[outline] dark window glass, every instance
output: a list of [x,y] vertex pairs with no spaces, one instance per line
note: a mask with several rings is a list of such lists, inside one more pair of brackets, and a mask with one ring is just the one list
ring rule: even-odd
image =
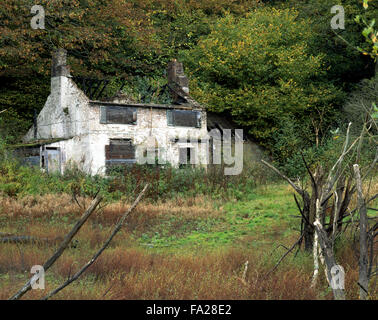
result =
[[109,124],[136,124],[137,118],[137,113],[136,108],[129,107],[111,106],[107,106],[105,107],[101,107],[101,110],[100,123]]
[[167,121],[169,126],[180,126],[193,127],[200,128],[201,126],[201,114],[199,111],[185,110],[167,110]]

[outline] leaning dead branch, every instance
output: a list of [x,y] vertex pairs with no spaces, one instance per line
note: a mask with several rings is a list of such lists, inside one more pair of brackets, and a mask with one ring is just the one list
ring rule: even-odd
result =
[[[88,208],[83,214],[79,220],[68,234],[64,238],[58,249],[56,251],[44,264],[43,267],[45,272],[50,268],[63,253],[65,249],[66,249],[73,238],[94,211],[103,198],[101,195],[97,194]],[[8,300],[16,300],[20,299],[23,295],[31,289],[32,285],[38,278],[38,274],[36,274],[15,294]]]
[[64,283],[60,286],[54,290],[48,293],[42,300],[47,300],[60,291],[79,278],[97,259],[101,254],[109,245],[112,240],[115,236],[120,230],[124,223],[126,219],[135,208],[143,196],[149,185],[147,183],[143,189],[135,200],[131,207],[126,211],[117,224],[114,229],[112,233],[109,237],[104,244],[96,253],[80,270]]
[[272,165],[265,161],[266,160],[261,160],[262,163],[271,169],[275,172],[285,180],[292,186],[295,191],[301,195],[303,194],[304,190],[299,187],[289,178]]
[[275,265],[265,276],[266,277],[268,277],[271,273],[275,271],[279,265],[292,250],[301,242],[304,235],[303,233],[302,233],[299,239],[286,251],[284,255],[281,256],[281,257]]
[[334,165],[329,172],[324,188],[323,186],[323,191],[320,198],[321,202],[321,206],[323,206],[332,195],[332,190],[334,186],[340,177],[341,174],[342,164],[345,157],[350,151],[355,144],[359,139],[359,138],[355,139],[355,140],[348,149],[349,140],[349,136],[351,123],[350,122],[347,129],[345,141],[343,146],[343,150],[340,156],[337,160]]

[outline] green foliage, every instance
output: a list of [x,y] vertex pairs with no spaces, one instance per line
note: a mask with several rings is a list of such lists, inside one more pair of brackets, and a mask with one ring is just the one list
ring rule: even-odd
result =
[[[340,127],[342,117],[340,111],[347,93],[359,79],[372,77],[373,60],[355,50],[355,46],[365,50],[376,45],[373,2],[366,2],[364,10],[361,2],[350,0],[310,0],[306,1],[208,0],[203,1],[137,0],[130,2],[117,0],[53,1],[40,1],[47,13],[45,30],[33,30],[30,26],[30,8],[34,1],[4,0],[0,13],[1,24],[0,51],[0,136],[9,143],[19,140],[31,124],[34,109],[40,110],[49,92],[49,73],[52,49],[63,47],[68,50],[68,61],[73,75],[112,79],[105,95],[111,96],[121,85],[120,77],[128,79],[123,91],[136,103],[143,98],[146,102],[169,103],[171,97],[161,91],[166,82],[164,73],[168,61],[179,55],[191,73],[191,94],[212,111],[228,113],[237,124],[248,130],[255,140],[266,147],[279,163],[298,157],[299,151],[326,140],[329,130]],[[344,41],[331,30],[330,23],[333,16],[329,9],[336,4],[343,5],[346,15],[346,29],[342,34]]]
[[155,103],[162,104],[168,104],[172,103],[172,99],[170,93],[165,87],[167,84],[167,77],[143,77],[137,76],[124,87],[123,92],[128,96],[135,102]]
[[152,200],[193,197],[201,195],[215,199],[242,199],[254,190],[260,172],[251,166],[246,168],[240,176],[225,176],[223,172],[224,166],[210,166],[208,170],[197,168],[189,168],[176,169],[168,165],[164,166],[134,165],[127,167],[114,167],[106,178],[98,175],[91,176],[84,173],[75,166],[66,169],[63,175],[57,174],[49,174],[42,172],[39,168],[22,165],[18,160],[10,156],[4,145],[0,145],[0,192],[11,197],[22,197],[26,195],[39,195],[51,193],[66,193],[84,197],[88,196],[93,197],[97,192],[101,192],[105,198],[111,201],[122,199],[132,200],[137,189],[146,183],[151,184],[145,198]]
[[[365,79],[358,84],[352,92],[348,98],[343,108],[343,117],[346,122],[353,122],[353,132],[356,133],[360,132],[362,127],[365,122],[373,119],[376,114],[377,110],[376,104],[378,103],[378,73],[373,78],[369,79]],[[371,130],[376,133],[378,128],[372,126]]]
[[174,168],[169,165],[160,166],[138,165],[134,165],[129,167],[116,167],[109,173],[112,177],[110,181],[110,192],[118,191],[123,194],[131,195],[136,186],[142,185],[148,182],[150,186],[146,196],[154,200],[160,199],[180,197],[194,197],[197,195],[203,195],[208,196],[214,199],[223,198],[240,198],[254,188],[255,184],[250,170],[244,170],[242,174],[238,176],[224,176],[224,166],[209,166],[207,170],[203,168]]
[[362,34],[365,40],[369,47],[370,48],[366,51],[358,47],[359,51],[363,52],[365,55],[369,55],[376,60],[378,56],[378,31],[375,25],[376,20],[373,18],[369,19],[367,12],[369,5],[369,0],[363,0],[363,5],[364,11],[362,15],[358,15],[355,17],[355,21],[363,26]]
[[306,129],[310,128],[310,135],[306,138],[314,143],[314,126],[319,125],[323,129],[337,118],[337,107],[343,97],[341,90],[325,80],[327,66],[324,61],[324,54],[309,50],[309,43],[314,36],[310,26],[312,21],[307,18],[299,18],[297,10],[291,9],[261,8],[247,14],[245,18],[236,18],[229,14],[219,20],[209,36],[202,38],[193,50],[182,52],[182,57],[189,65],[196,80],[192,92],[197,98],[208,106],[209,110],[219,112],[228,111],[239,125],[249,128],[249,133],[258,141],[271,150],[274,144],[273,134],[279,129],[281,119],[288,117],[306,123]]
[[35,109],[38,113],[41,110],[49,93],[50,85],[49,79],[45,77],[26,78],[14,77],[4,77],[0,79],[1,83],[0,90],[0,138],[4,139],[8,142],[18,141],[27,131],[31,126]]
[[[342,88],[348,91],[353,83],[367,77],[371,77],[374,70],[373,60],[369,57],[361,54],[355,47],[367,48],[366,44],[361,34],[362,29],[354,20],[356,15],[361,14],[361,1],[349,0],[314,0],[302,1],[290,0],[283,5],[294,6],[299,12],[301,18],[310,18],[310,23],[309,27],[313,30],[313,36],[309,40],[310,49],[314,52],[324,53],[324,60],[328,67],[327,72],[328,79]],[[336,5],[342,5],[345,13],[345,30],[331,30],[330,23],[335,14],[331,12],[331,8]],[[374,17],[374,10],[368,10],[366,19],[370,19]]]

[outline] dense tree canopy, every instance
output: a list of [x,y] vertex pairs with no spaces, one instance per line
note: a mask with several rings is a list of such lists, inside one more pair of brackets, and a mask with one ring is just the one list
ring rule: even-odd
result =
[[193,50],[183,52],[184,59],[189,63],[197,80],[196,94],[200,100],[205,102],[210,110],[219,112],[228,111],[240,125],[250,128],[250,132],[257,140],[270,146],[274,134],[281,124],[280,120],[293,118],[303,122],[312,137],[320,121],[332,122],[343,94],[332,82],[327,82],[327,71],[329,67],[325,60],[325,54],[311,51],[309,44],[313,36],[313,31],[309,26],[311,20],[298,18],[298,11],[291,9],[262,8],[251,12],[244,18],[238,19],[230,14],[219,20],[209,35],[201,40]]
[[[211,110],[228,114],[241,126],[248,130],[253,137],[281,159],[289,157],[299,149],[319,143],[331,128],[337,128],[344,99],[358,81],[373,76],[373,60],[352,47],[368,48],[370,44],[361,37],[362,26],[355,22],[355,16],[361,12],[362,4],[352,0],[338,1],[345,7],[346,27],[338,36],[330,27],[332,0],[280,1],[236,0],[129,0],[42,0],[38,3],[44,7],[46,15],[44,30],[33,30],[29,24],[33,15],[30,11],[35,2],[31,0],[3,0],[0,10],[0,113],[0,129],[2,137],[12,141],[20,137],[31,123],[34,109],[40,110],[49,92],[51,51],[59,46],[68,49],[71,74],[101,78],[145,76],[162,79],[168,60],[178,57],[185,62],[186,72],[191,74],[191,93]],[[374,16],[374,4],[370,2],[366,21],[371,21]],[[290,139],[280,139],[291,132]]]

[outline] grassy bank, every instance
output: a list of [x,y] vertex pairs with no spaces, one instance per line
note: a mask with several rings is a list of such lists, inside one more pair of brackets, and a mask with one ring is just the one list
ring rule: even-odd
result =
[[[155,202],[144,200],[138,207],[126,225],[99,259],[79,280],[59,293],[55,298],[60,299],[331,299],[332,295],[323,276],[317,288],[311,289],[312,257],[304,252],[288,256],[275,272],[265,276],[286,250],[281,244],[288,247],[297,239],[300,220],[292,199],[292,191],[284,184],[273,184],[256,188],[243,196],[243,200],[215,200],[202,196],[159,200]],[[73,225],[82,211],[68,194],[28,196],[18,199],[6,196],[0,199],[0,217],[1,233],[24,234],[50,238],[65,234]],[[121,215],[129,207],[127,202],[115,201],[93,215],[76,237],[79,242],[77,248],[69,248],[46,275],[46,290],[33,290],[24,298],[33,299],[41,297],[66,279],[82,266],[102,244]],[[27,280],[31,265],[41,264],[53,253],[54,245],[44,243],[39,245],[2,244],[0,252],[0,299],[7,299]],[[346,270],[346,290],[348,298],[358,299],[357,279],[358,275],[357,261],[352,247],[342,245],[342,238],[337,253],[339,262]],[[246,260],[249,264],[245,282],[241,280]],[[79,198],[79,203],[88,206],[90,199]],[[377,291],[371,293],[376,297]]]

